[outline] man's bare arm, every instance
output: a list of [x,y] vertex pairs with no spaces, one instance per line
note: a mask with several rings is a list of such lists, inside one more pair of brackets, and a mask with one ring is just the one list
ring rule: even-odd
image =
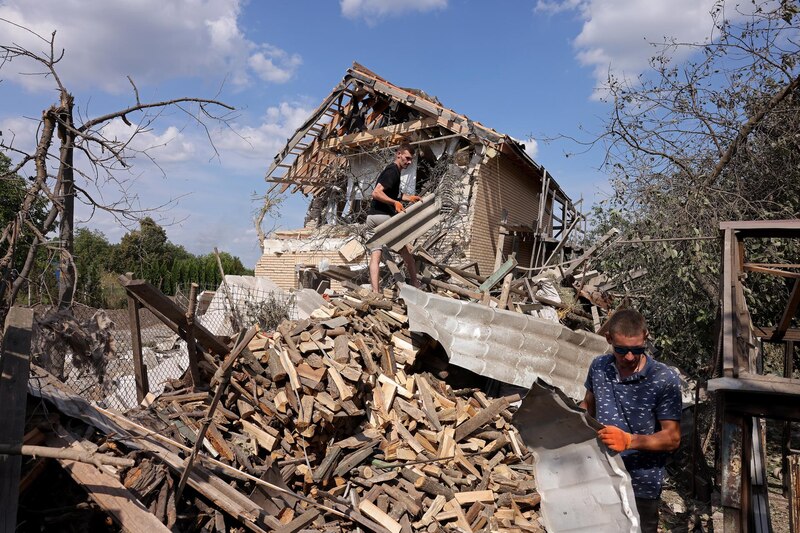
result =
[[376,200],[394,207],[397,212],[402,212],[404,209],[401,203],[391,198],[384,192],[384,188],[382,184],[378,183],[373,190],[371,197]]
[[592,417],[596,416],[595,402],[595,398],[592,392],[587,390],[584,399],[580,402],[579,406],[587,411]]
[[662,451],[675,451],[680,445],[681,434],[680,427],[680,422],[676,420],[660,420],[661,430],[651,435],[642,435],[632,434],[630,448],[643,451],[651,451],[655,452]]

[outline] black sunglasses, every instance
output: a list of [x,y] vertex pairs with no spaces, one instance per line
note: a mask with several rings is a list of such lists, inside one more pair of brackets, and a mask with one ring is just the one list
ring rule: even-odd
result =
[[645,347],[636,347],[618,346],[614,346],[613,349],[616,354],[621,355],[625,355],[629,352],[637,356],[641,355],[645,353],[646,349]]

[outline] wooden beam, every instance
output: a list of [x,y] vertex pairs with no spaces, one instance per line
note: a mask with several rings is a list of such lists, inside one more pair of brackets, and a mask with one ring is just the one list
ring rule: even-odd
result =
[[565,278],[573,273],[600,248],[610,241],[618,236],[620,232],[617,228],[613,228],[605,234],[579,258],[572,262],[569,267],[565,269],[562,275]]
[[[149,283],[143,280],[132,280],[123,275],[117,279],[130,295],[137,299],[141,304],[152,312],[163,322],[185,340],[188,326],[184,309]],[[208,351],[223,356],[227,355],[229,349],[224,343],[201,324],[195,322],[194,329],[196,340]]]
[[800,219],[792,219],[788,220],[743,221],[738,221],[720,222],[720,230],[733,230],[738,232],[743,237],[781,237],[796,238],[800,237]]
[[743,267],[745,271],[752,272],[761,273],[778,276],[786,278],[800,279],[800,272],[792,272],[776,268],[769,267],[753,263],[744,263]]
[[[7,313],[2,343],[2,354],[0,361],[0,445],[21,446],[23,442],[27,400],[27,387],[30,368],[30,358],[32,334],[33,310],[16,307],[12,307]],[[16,529],[17,512],[22,458],[18,455],[0,455],[0,533],[13,533]]]
[[796,315],[797,310],[800,305],[800,279],[797,279],[794,284],[788,303],[780,320],[770,340],[774,341],[781,340],[790,326],[792,318]]
[[[754,327],[754,335],[765,342],[770,342],[776,328],[772,327]],[[800,342],[800,329],[796,328],[789,328],[784,334],[780,341],[776,342],[785,342],[787,341]]]
[[410,121],[381,128],[379,128],[328,139],[319,145],[321,150],[330,150],[336,148],[345,147],[349,148],[358,146],[362,144],[375,141],[387,136],[398,135],[405,135],[412,132],[436,126],[438,121],[435,117],[430,117],[423,119]]

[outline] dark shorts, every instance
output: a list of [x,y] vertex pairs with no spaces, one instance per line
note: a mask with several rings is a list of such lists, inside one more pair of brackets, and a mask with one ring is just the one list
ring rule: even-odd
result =
[[659,505],[660,499],[654,499],[636,498],[635,500],[640,519],[642,533],[657,533],[659,518]]

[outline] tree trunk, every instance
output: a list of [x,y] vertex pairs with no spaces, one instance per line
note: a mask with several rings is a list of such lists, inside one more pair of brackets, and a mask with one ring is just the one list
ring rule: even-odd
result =
[[72,305],[76,284],[76,274],[74,261],[72,256],[74,236],[74,178],[73,163],[74,141],[73,109],[74,99],[69,93],[62,92],[59,114],[59,137],[61,141],[60,156],[61,198],[63,205],[60,221],[60,257],[58,301],[58,308],[62,310],[67,309]]

